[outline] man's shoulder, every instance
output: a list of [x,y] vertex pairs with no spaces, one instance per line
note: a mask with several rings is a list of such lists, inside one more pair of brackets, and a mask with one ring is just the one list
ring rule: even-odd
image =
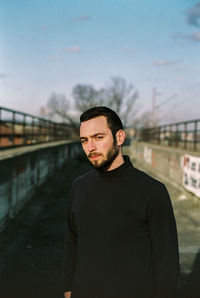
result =
[[148,189],[151,188],[156,190],[165,188],[165,185],[160,181],[154,177],[153,177],[145,172],[139,169],[135,168],[134,168],[136,176],[136,178],[137,182],[142,184],[142,185]]
[[74,185],[79,185],[84,183],[84,184],[88,182],[90,183],[91,182],[91,178],[92,180],[95,176],[95,170],[91,170],[87,172],[82,175],[78,176],[73,182]]

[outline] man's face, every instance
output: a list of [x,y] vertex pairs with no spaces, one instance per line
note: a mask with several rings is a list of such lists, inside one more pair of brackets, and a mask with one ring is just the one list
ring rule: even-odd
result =
[[98,117],[91,119],[81,123],[80,130],[80,138],[82,145],[83,149],[89,160],[94,167],[98,169],[105,170],[110,166],[117,156],[119,152],[119,148],[116,143],[117,142],[113,138],[112,132],[108,126],[106,116],[98,116]]

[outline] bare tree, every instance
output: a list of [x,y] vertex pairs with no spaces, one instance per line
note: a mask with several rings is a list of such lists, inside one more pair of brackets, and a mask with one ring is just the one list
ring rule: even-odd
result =
[[134,107],[135,102],[138,98],[138,92],[134,89],[132,84],[128,84],[123,77],[112,77],[110,83],[106,89],[106,93],[107,95],[105,98],[106,102],[104,103],[116,111],[120,116],[125,126],[131,123],[133,118],[137,111]]
[[136,112],[136,109],[133,107],[138,97],[138,92],[134,90],[133,86],[127,83],[124,78],[120,77],[112,77],[110,81],[106,87],[97,90],[91,85],[76,85],[73,89],[72,95],[73,95],[75,102],[75,106],[78,111],[82,112],[92,107],[101,105],[105,105],[111,108],[117,112],[120,116],[125,126],[130,123],[132,119]]
[[137,129],[143,129],[151,127],[151,123],[152,115],[151,111],[145,111],[145,112],[141,114],[141,116],[134,119],[133,119],[132,123],[131,123],[134,128]]
[[[120,77],[112,77],[108,84],[104,88],[96,89],[91,85],[78,84],[73,88],[72,92],[72,96],[74,100],[74,107],[78,115],[91,107],[105,105],[116,111],[120,116],[124,125],[125,126],[131,123],[136,111],[134,104],[138,97],[138,92],[134,89],[132,85],[127,83],[124,78]],[[64,122],[68,123],[72,126],[77,127],[79,122],[78,117],[72,116],[70,103],[64,94],[54,93],[51,94],[48,100],[46,107],[41,108],[41,112],[45,113],[45,118],[47,113],[48,117],[52,119],[60,119]]]
[[49,115],[48,108],[46,106],[42,106],[41,108],[40,106],[39,115],[41,117],[47,119],[49,119]]
[[63,122],[69,123],[72,127],[77,128],[78,126],[78,122],[76,118],[77,117],[72,116],[70,110],[70,103],[68,99],[66,98],[64,94],[61,94],[53,92],[50,96],[47,103],[48,114],[49,118],[54,119],[58,119],[62,121]]
[[72,95],[74,99],[75,107],[79,112],[83,112],[88,109],[95,106],[100,105],[103,103],[102,97],[103,95],[103,89],[97,90],[91,85],[82,85],[78,84],[73,88]]

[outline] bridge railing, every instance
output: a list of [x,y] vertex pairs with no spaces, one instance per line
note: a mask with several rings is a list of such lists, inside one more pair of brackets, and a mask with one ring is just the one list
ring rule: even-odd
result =
[[0,107],[0,149],[5,148],[14,147],[22,145],[28,145],[46,142],[56,141],[61,140],[70,139],[72,138],[73,130],[69,124],[53,122],[53,121],[22,112],[2,107]]
[[187,121],[174,123],[156,127],[143,129],[141,132],[141,134],[140,138],[144,141],[145,141],[157,144],[170,146],[195,151],[200,151],[200,119],[196,119],[196,120]]

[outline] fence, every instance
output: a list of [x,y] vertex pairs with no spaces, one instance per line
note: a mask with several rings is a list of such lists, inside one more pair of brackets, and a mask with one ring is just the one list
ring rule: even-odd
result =
[[2,107],[0,107],[0,149],[5,148],[14,147],[22,145],[28,145],[46,142],[69,139],[73,138],[74,129],[68,124],[55,122],[39,117],[29,114],[17,111]]
[[196,119],[198,120],[193,120],[189,121],[174,123],[156,127],[144,129],[141,132],[141,140],[157,144],[171,146],[189,150],[198,151],[200,151],[200,119]]

